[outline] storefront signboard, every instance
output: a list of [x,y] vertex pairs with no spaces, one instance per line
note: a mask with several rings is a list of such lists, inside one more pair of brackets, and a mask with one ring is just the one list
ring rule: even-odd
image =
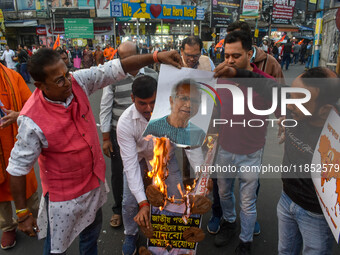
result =
[[262,0],[244,0],[243,2],[243,6],[242,11],[241,18],[257,18],[259,17],[260,1]]
[[240,0],[211,0],[211,27],[224,27],[233,22],[237,20],[240,7]]
[[65,35],[66,38],[86,38],[91,39],[94,37],[93,20],[91,19],[64,19]]
[[36,8],[36,2],[32,0],[28,1],[27,1],[21,0],[23,1],[17,1],[17,4],[18,10],[35,10]]
[[78,6],[78,0],[52,0],[52,8],[77,8]]
[[97,15],[97,17],[110,17],[110,3],[109,1],[101,0],[95,0]]
[[35,3],[36,10],[36,14],[37,18],[48,18],[47,7],[46,9],[47,5],[46,0],[36,0]]
[[274,0],[273,3],[272,23],[275,24],[291,24],[294,10],[295,4],[296,1],[294,0],[287,1],[283,0]]
[[174,5],[149,4],[143,3],[137,3],[123,2],[111,1],[111,17],[130,17],[134,18],[155,19],[167,19],[190,20],[204,20],[204,8],[192,6]]
[[155,34],[159,35],[162,34],[169,34],[170,26],[166,24],[163,24],[163,29],[162,31],[162,27],[159,23],[157,26],[156,24],[156,30]]
[[79,9],[94,9],[95,7],[95,5],[93,4],[95,4],[94,0],[78,0],[78,5]]
[[[112,22],[110,23],[95,23],[94,26],[94,35],[113,35],[113,24]],[[54,35],[65,35],[65,33],[64,24],[57,24],[53,32]],[[52,30],[49,24],[46,24],[46,32],[47,36],[52,36]]]
[[13,11],[15,10],[14,5],[14,0],[1,0],[0,3],[0,9],[2,9],[4,11]]
[[1,34],[4,34],[5,32],[5,26],[4,22],[4,20],[5,22],[4,17],[2,9],[0,9],[0,30]]

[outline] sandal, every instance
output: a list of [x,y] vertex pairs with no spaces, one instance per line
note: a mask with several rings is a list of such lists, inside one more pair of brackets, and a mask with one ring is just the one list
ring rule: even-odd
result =
[[111,226],[116,228],[122,225],[122,216],[118,214],[113,214],[110,220],[110,224]]

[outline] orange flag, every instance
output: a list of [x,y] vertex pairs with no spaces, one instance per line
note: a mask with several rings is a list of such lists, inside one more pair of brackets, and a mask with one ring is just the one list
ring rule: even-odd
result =
[[215,47],[215,51],[218,49],[216,48],[220,48],[223,47],[224,43],[224,39],[222,39],[222,41],[221,39]]
[[58,36],[54,44],[53,49],[54,50],[58,47],[60,47],[60,36],[58,33]]
[[285,34],[281,39],[274,43],[274,45],[283,41],[286,36]]
[[301,45],[303,43],[304,39],[303,39],[297,44]]
[[110,60],[114,59],[115,54],[117,53],[118,49],[115,49],[113,52],[111,57]]

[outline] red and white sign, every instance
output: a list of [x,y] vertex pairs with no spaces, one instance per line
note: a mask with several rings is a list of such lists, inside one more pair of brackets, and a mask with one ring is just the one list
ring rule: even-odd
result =
[[36,34],[39,35],[46,35],[46,27],[36,27]]

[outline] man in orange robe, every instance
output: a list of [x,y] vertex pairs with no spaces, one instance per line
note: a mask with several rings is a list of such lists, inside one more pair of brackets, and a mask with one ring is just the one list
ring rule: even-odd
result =
[[115,54],[116,54],[117,50],[116,50],[109,45],[111,44],[107,44],[103,54],[104,54],[104,56],[107,62],[108,61],[113,59]]
[[[13,199],[10,190],[10,176],[6,171],[10,154],[15,142],[18,128],[16,121],[20,111],[25,103],[31,95],[31,92],[26,84],[20,74],[6,67],[0,63],[0,107],[2,112],[0,122],[0,227],[3,232],[1,240],[1,249],[8,249],[12,247],[16,244],[16,230],[17,224],[16,220],[13,220],[13,215],[11,202]],[[37,190],[37,182],[33,168],[26,178],[26,185],[27,203],[30,211],[36,219],[39,205]]]

